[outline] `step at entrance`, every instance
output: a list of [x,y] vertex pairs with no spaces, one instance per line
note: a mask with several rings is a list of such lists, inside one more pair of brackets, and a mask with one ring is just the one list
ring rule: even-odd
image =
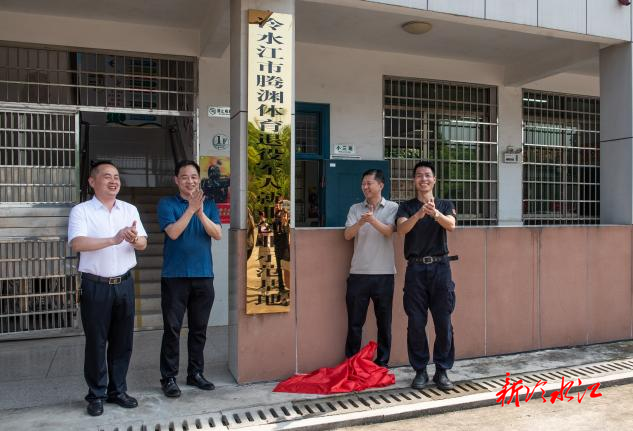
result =
[[148,247],[143,251],[137,253],[137,265],[134,270],[136,302],[136,313],[135,330],[142,330],[161,329],[163,325],[160,301],[161,296],[160,287],[160,282],[163,258],[163,250],[164,234],[160,230],[157,215],[157,209],[158,201],[163,197],[172,195],[177,192],[175,187],[158,188],[137,187],[139,188],[125,188],[118,198],[137,206],[144,227],[148,235]]

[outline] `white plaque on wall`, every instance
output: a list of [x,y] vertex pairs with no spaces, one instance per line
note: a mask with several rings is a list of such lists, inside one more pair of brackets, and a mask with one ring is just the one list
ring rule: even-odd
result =
[[209,106],[208,109],[208,117],[211,118],[230,118],[230,107],[224,106]]

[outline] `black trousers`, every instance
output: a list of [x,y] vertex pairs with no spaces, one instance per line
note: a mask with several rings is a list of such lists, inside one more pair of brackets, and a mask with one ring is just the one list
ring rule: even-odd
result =
[[86,339],[84,366],[84,376],[89,388],[86,400],[103,399],[108,395],[115,395],[127,391],[126,378],[132,352],[135,309],[135,301],[133,276],[131,276],[119,284],[114,285],[83,279],[81,283],[81,300],[80,304],[82,321]]
[[215,297],[213,282],[213,278],[161,278],[161,304],[164,326],[160,357],[160,369],[162,378],[173,377],[177,376],[179,368],[179,340],[185,311],[188,311],[188,374],[191,375],[204,370],[204,357],[203,353],[206,340],[206,334],[210,313]]
[[362,329],[365,322],[370,299],[373,303],[377,326],[378,346],[376,361],[387,365],[390,356],[391,340],[392,309],[394,285],[394,274],[378,275],[350,274],[347,280],[347,287],[346,300],[348,319],[348,329],[345,350],[346,357],[351,357],[360,350],[362,338]]
[[429,362],[429,347],[425,330],[428,316],[428,310],[431,310],[436,335],[433,352],[433,358],[436,368],[451,369],[454,362],[455,353],[451,315],[455,307],[455,286],[452,280],[449,262],[439,262],[430,264],[416,263],[409,263],[406,269],[403,301],[405,311],[408,317],[407,338],[408,355],[411,366],[417,371],[424,370]]

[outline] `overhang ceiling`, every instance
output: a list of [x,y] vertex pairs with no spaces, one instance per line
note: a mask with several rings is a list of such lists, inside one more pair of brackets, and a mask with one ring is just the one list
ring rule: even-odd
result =
[[[576,59],[565,69],[571,72],[598,76],[598,43],[587,42],[447,21],[422,17],[418,12],[407,15],[405,8],[392,8],[386,11],[376,10],[370,3],[360,2],[354,4],[360,7],[343,6],[325,2],[296,0],[296,40],[303,42],[361,49],[448,58],[503,65],[528,64],[547,56],[555,57],[560,53],[581,50],[595,54]],[[220,56],[228,45],[229,0],[109,0],[105,1],[85,0],[0,0],[0,10],[45,15],[52,15],[105,20],[189,29],[201,32],[201,55]],[[431,23],[433,27],[429,33],[422,35],[410,35],[401,29],[401,24],[413,20],[423,20]]]
[[207,13],[216,6],[224,6],[224,2],[215,0],[0,0],[0,10],[15,12],[81,18],[116,21],[141,24],[193,29],[200,29]]
[[[448,58],[503,65],[532,62],[548,53],[564,52],[589,46],[593,47],[596,55],[595,61],[583,61],[573,72],[598,75],[597,62],[599,44],[526,33],[434,19],[423,18],[419,16],[340,6],[319,4],[315,2],[302,1],[297,4],[297,33],[296,37],[298,41],[344,47]],[[401,29],[402,24],[412,20],[420,20],[431,23],[433,27],[430,32],[420,35],[411,35]],[[399,11],[405,8],[393,8]]]

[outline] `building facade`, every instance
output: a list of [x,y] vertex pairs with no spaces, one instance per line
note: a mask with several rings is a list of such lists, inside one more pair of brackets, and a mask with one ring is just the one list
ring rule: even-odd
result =
[[[87,198],[86,172],[90,159],[109,158],[122,167],[122,197],[141,207],[144,224],[154,228],[156,198],[171,192],[170,173],[176,158],[197,158],[205,170],[219,160],[224,188],[224,240],[213,247],[217,294],[210,324],[229,327],[229,367],[239,382],[273,379],[337,363],[343,356],[345,325],[344,287],[352,249],[341,233],[348,202],[340,199],[344,191],[358,189],[357,170],[370,165],[383,166],[389,173],[388,195],[397,202],[413,196],[410,170],[420,158],[436,163],[439,195],[456,203],[460,228],[449,236],[449,247],[461,257],[454,267],[458,298],[455,321],[458,357],[470,357],[630,338],[633,334],[631,260],[633,213],[633,57],[631,7],[618,0],[423,0],[415,1],[189,0],[146,3],[120,0],[103,5],[61,1],[1,2],[0,15],[0,339],[81,334],[76,302],[76,259],[65,246],[65,225],[71,206]],[[292,286],[289,313],[250,316],[245,313],[248,57],[248,11],[256,9],[288,14],[294,22],[293,90]],[[137,270],[137,330],[160,328],[159,286],[161,234],[155,229]],[[405,320],[400,301],[405,261],[397,241],[398,272],[394,310],[394,364],[406,364]]]

